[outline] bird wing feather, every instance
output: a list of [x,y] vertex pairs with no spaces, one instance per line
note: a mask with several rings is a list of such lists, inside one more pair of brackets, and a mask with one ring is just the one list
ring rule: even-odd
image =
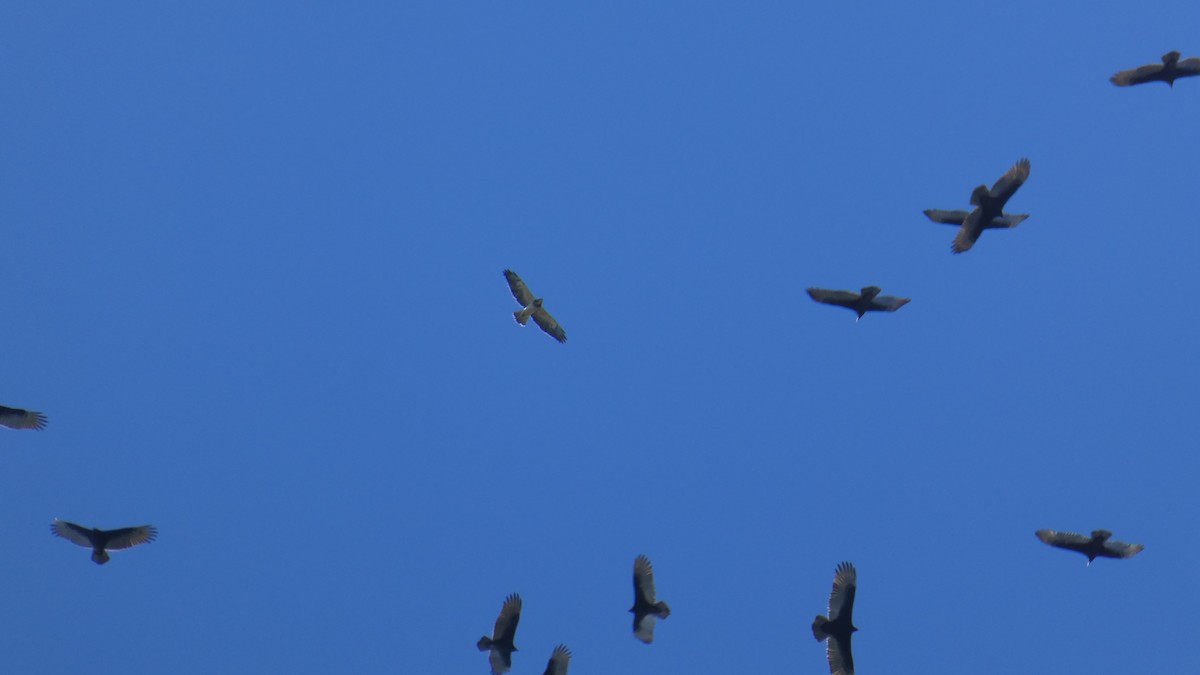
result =
[[535,322],[542,330],[556,339],[559,343],[565,343],[567,339],[565,331],[549,312],[542,307],[538,307],[534,312],[532,317]]
[[923,212],[932,221],[937,223],[960,226],[970,212],[963,210],[952,210],[928,209]]
[[39,430],[44,429],[47,423],[47,417],[42,413],[23,409],[0,406],[0,425],[14,429],[32,429]]
[[1027,179],[1030,174],[1031,166],[1030,161],[1026,158],[1022,158],[1001,177],[992,187],[990,191],[990,196],[997,204],[998,209],[1004,205]]
[[107,531],[108,540],[104,548],[112,550],[125,549],[137,545],[154,541],[158,535],[155,527],[151,525],[144,525],[135,527],[123,528]]
[[504,275],[512,293],[515,298],[523,307],[527,307],[535,298],[535,297],[524,282],[516,273],[508,269],[504,269]]
[[93,544],[91,540],[89,529],[76,524],[58,519],[55,519],[51,525],[51,529],[52,533],[80,546],[91,548]]

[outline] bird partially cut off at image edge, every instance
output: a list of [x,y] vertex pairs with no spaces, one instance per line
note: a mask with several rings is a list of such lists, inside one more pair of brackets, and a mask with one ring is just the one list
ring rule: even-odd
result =
[[0,406],[0,425],[13,429],[28,429],[41,430],[45,428],[48,422],[47,417],[42,413],[23,409]]
[[1064,532],[1046,529],[1035,531],[1036,536],[1043,542],[1051,546],[1077,552],[1086,555],[1088,559],[1087,566],[1097,557],[1115,558],[1119,559],[1132,557],[1144,549],[1143,544],[1131,544],[1119,541],[1111,540],[1112,532],[1101,529],[1092,531],[1091,536],[1070,532]]
[[90,528],[56,518],[51,525],[52,533],[80,546],[94,549],[91,558],[97,565],[102,565],[109,561],[110,557],[107,551],[126,549],[141,544],[152,542],[156,539],[157,531],[153,525],[147,525],[109,530]]
[[1161,57],[1162,63],[1145,65],[1137,68],[1120,71],[1111,76],[1110,81],[1115,85],[1124,87],[1143,84],[1151,82],[1164,82],[1173,88],[1173,82],[1177,79],[1200,75],[1200,57],[1192,57],[1180,60],[1181,53],[1177,51],[1171,51]]
[[535,296],[517,274],[511,270],[505,269],[504,274],[513,295],[522,306],[521,310],[514,312],[514,318],[520,325],[525,326],[530,318],[545,332],[561,343],[565,343],[567,339],[565,331],[548,311],[543,306],[543,299]]
[[876,286],[869,286],[861,289],[861,293],[845,290],[835,290],[819,288],[808,288],[807,293],[815,302],[848,308],[856,312],[858,322],[868,311],[883,311],[894,312],[907,303],[912,299],[892,296],[880,296],[881,288]]
[[477,646],[480,651],[489,651],[489,661],[493,675],[500,675],[507,672],[511,669],[511,653],[519,650],[514,643],[516,630],[519,622],[522,605],[521,597],[516,592],[507,597],[496,620],[492,637],[484,636],[478,641]]
[[655,581],[651,561],[644,555],[639,555],[635,560],[633,569],[634,603],[629,612],[633,613],[633,632],[636,638],[646,644],[652,643],[657,618],[666,619],[670,614],[670,609],[666,602],[656,599]]
[[850,562],[842,562],[837,567],[828,606],[828,617],[821,615],[816,616],[812,625],[813,634],[817,641],[827,641],[827,661],[832,675],[854,675],[854,665],[851,650],[851,636],[857,629],[852,623],[852,613],[856,590],[856,570]]
[[572,655],[566,645],[560,644],[553,651],[543,675],[567,675],[569,663]]

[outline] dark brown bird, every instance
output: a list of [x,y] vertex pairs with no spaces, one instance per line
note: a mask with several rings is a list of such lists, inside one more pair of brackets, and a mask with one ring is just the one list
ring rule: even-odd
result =
[[1043,542],[1051,546],[1082,553],[1088,557],[1088,567],[1096,557],[1119,558],[1126,558],[1131,557],[1144,549],[1143,545],[1109,540],[1112,535],[1110,531],[1100,529],[1092,531],[1090,537],[1081,534],[1044,529],[1035,532],[1036,536]]
[[1030,173],[1030,161],[1023,158],[1005,173],[989,190],[986,185],[979,185],[972,192],[969,202],[977,208],[969,212],[934,210],[925,211],[926,215],[936,222],[954,223],[959,214],[965,213],[961,221],[959,231],[950,248],[955,254],[970,250],[985,229],[1014,227],[1029,216],[1025,214],[1004,214],[1003,209],[1008,201],[1026,180]]
[[1200,75],[1200,58],[1194,57],[1180,60],[1181,53],[1177,51],[1172,51],[1162,56],[1162,64],[1151,64],[1132,69],[1120,71],[1113,75],[1109,80],[1116,86],[1129,86],[1159,81],[1164,82],[1173,88],[1173,82],[1177,79]]
[[629,611],[633,613],[633,632],[636,638],[647,644],[651,644],[657,617],[664,619],[670,615],[670,609],[665,601],[656,601],[656,591],[651,561],[644,555],[640,555],[635,559],[633,571],[634,604]]
[[554,650],[543,675],[567,675],[568,668],[571,657],[571,651],[564,645],[560,644]]
[[854,666],[851,648],[851,635],[858,630],[852,623],[852,613],[856,590],[856,570],[850,562],[842,562],[837,566],[828,608],[828,617],[821,615],[816,616],[812,625],[813,634],[817,641],[827,640],[827,660],[832,675],[854,675]]
[[14,429],[28,429],[43,430],[47,424],[48,420],[43,413],[16,408],[0,406],[0,425]]
[[126,549],[136,545],[152,542],[156,539],[157,531],[153,525],[147,525],[109,530],[103,530],[85,527],[66,521],[55,519],[51,525],[51,532],[80,546],[93,548],[91,559],[97,564],[102,565],[109,561],[108,550]]
[[909,302],[909,298],[879,295],[881,288],[876,286],[869,286],[861,289],[861,294],[846,290],[834,290],[819,288],[808,288],[807,292],[812,299],[820,303],[844,307],[855,311],[857,315],[856,323],[867,311],[884,311],[893,312]]
[[530,318],[545,332],[561,343],[565,343],[567,338],[565,331],[554,318],[543,306],[543,299],[535,296],[517,274],[511,270],[505,269],[504,274],[514,298],[522,305],[523,309],[514,312],[514,318],[520,325],[525,326]]
[[519,622],[522,605],[522,601],[519,594],[513,593],[507,597],[496,620],[492,637],[484,636],[478,641],[477,645],[480,651],[489,651],[489,662],[491,666],[491,672],[496,675],[508,672],[511,668],[511,654],[519,649],[514,645],[515,633]]

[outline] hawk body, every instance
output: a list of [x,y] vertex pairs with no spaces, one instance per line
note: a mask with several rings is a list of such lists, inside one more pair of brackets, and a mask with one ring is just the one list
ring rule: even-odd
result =
[[514,298],[522,305],[522,309],[514,312],[514,318],[520,325],[526,326],[530,318],[545,332],[564,344],[567,338],[565,331],[554,318],[543,306],[543,299],[535,297],[520,277],[514,271],[506,269],[504,274]]

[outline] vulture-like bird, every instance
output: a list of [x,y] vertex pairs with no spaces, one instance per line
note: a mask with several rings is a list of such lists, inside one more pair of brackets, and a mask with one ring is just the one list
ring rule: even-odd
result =
[[1109,79],[1113,84],[1119,86],[1129,86],[1158,81],[1165,82],[1172,87],[1176,79],[1200,75],[1200,58],[1192,57],[1180,60],[1181,53],[1177,51],[1171,51],[1161,57],[1162,64],[1151,64],[1132,69],[1117,72]]
[[14,429],[28,429],[43,430],[47,424],[48,418],[42,413],[23,409],[0,406],[0,425]]
[[566,645],[560,644],[554,650],[543,675],[567,675],[568,668],[571,657],[571,653]]
[[484,636],[478,641],[477,646],[480,651],[489,651],[489,662],[491,666],[491,672],[496,675],[508,672],[511,668],[511,654],[519,649],[514,645],[515,633],[519,622],[522,605],[522,601],[519,594],[513,593],[507,597],[496,620],[492,637]]
[[851,636],[857,629],[852,623],[852,613],[856,590],[856,570],[850,562],[842,562],[837,566],[828,608],[829,617],[821,615],[816,616],[812,625],[813,634],[817,641],[827,640],[827,660],[832,675],[854,675],[854,666],[851,649]]
[[91,560],[100,566],[110,560],[107,550],[126,549],[139,544],[153,542],[158,534],[154,525],[147,525],[109,530],[90,528],[56,518],[51,525],[51,532],[55,535],[66,539],[77,545],[93,549]]
[[909,298],[879,295],[881,288],[876,286],[869,286],[861,289],[861,293],[845,290],[834,290],[818,288],[808,288],[807,293],[814,300],[821,303],[848,308],[856,312],[857,316],[856,323],[867,311],[884,311],[893,312],[909,302]]
[[520,325],[525,326],[530,318],[545,332],[561,343],[565,343],[567,338],[565,331],[549,312],[543,306],[543,299],[535,296],[517,274],[511,270],[505,269],[504,275],[515,298],[522,305],[522,309],[514,312],[515,319]]
[[1088,567],[1096,557],[1119,558],[1126,558],[1131,557],[1144,549],[1143,544],[1132,544],[1111,540],[1112,532],[1103,529],[1093,530],[1090,537],[1076,533],[1043,529],[1035,532],[1036,536],[1043,542],[1051,546],[1082,553],[1088,557]]
[[647,644],[651,644],[657,617],[664,619],[670,615],[670,609],[665,601],[656,601],[656,591],[651,561],[644,555],[640,555],[635,559],[633,571],[634,604],[629,611],[633,613],[633,633],[637,639]]
[[[985,229],[1004,228],[1012,228],[1030,216],[1026,214],[1004,214],[1003,209],[1008,201],[1026,180],[1030,173],[1030,161],[1023,158],[1005,173],[989,190],[986,185],[979,185],[972,192],[969,202],[977,208],[969,212],[937,210],[933,209],[925,211],[926,215],[935,222],[960,225],[959,231],[952,243],[951,249],[955,254],[970,250]],[[962,213],[962,220],[958,219]]]

